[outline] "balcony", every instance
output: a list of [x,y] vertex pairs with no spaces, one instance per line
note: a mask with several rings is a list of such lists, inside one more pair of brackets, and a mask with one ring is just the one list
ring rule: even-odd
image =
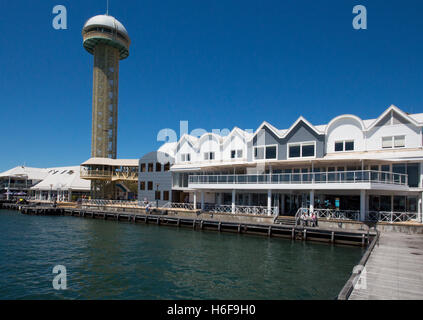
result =
[[93,169],[89,169],[81,168],[80,177],[84,179],[102,180],[113,181],[138,181],[138,171],[115,171],[111,170]]
[[270,174],[252,174],[230,175],[189,175],[188,188],[220,188],[227,189],[235,187],[240,189],[263,188],[289,189],[295,186],[301,189],[313,188],[320,189],[328,188],[335,189],[340,188],[340,189],[354,186],[358,189],[364,188],[368,188],[372,185],[386,186],[391,189],[397,187],[408,188],[408,176],[405,174],[401,174],[389,172],[366,170],[360,170],[356,171],[317,172],[309,173],[292,173]]

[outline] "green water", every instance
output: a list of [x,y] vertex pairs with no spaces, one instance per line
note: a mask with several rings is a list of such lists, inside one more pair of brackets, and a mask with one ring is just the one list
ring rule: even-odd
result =
[[[0,299],[332,299],[336,297],[364,252],[362,248],[298,242],[282,239],[192,230],[180,228],[97,220],[88,218],[27,216],[15,211],[0,210]],[[52,285],[54,275],[51,271],[55,265],[65,265],[67,272],[67,290],[56,291]]]

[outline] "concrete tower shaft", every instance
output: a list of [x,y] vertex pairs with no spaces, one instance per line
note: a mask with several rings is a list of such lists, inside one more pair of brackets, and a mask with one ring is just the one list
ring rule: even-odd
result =
[[119,72],[119,50],[106,44],[97,44],[94,49],[93,91],[92,114],[92,144],[91,157],[116,158],[117,154],[117,130],[118,108],[118,94]]

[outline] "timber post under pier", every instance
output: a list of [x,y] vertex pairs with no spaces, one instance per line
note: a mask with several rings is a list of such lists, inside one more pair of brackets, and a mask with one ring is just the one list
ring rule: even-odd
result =
[[169,226],[184,227],[199,231],[203,230],[210,231],[241,233],[271,237],[277,237],[295,240],[324,242],[336,244],[344,244],[362,246],[366,246],[376,234],[365,230],[334,230],[318,228],[277,224],[246,222],[238,222],[218,220],[201,219],[168,214],[167,210],[161,210],[153,209],[148,213],[144,212],[111,211],[102,209],[65,207],[42,205],[20,205],[13,203],[1,203],[1,208],[19,210],[22,214],[35,215],[64,216],[70,216],[94,219],[109,220],[138,223],[142,222],[146,224],[151,223],[161,226]]

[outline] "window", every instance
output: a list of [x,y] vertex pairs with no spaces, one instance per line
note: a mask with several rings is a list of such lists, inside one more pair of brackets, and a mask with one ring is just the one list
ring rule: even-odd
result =
[[140,172],[145,172],[146,171],[146,167],[145,163],[141,163],[140,170]]
[[154,164],[152,163],[148,163],[148,172],[153,172],[154,168]]
[[315,148],[314,144],[308,144],[306,145],[302,145],[302,157],[314,157],[315,153]]
[[205,152],[204,155],[204,160],[214,160],[215,158],[215,153],[213,152]]
[[148,181],[148,190],[153,190],[153,182],[152,181]]
[[396,136],[382,137],[382,148],[398,148],[405,147],[405,135],[400,135],[402,136]]
[[392,148],[392,137],[382,137],[382,148]]
[[276,148],[277,150],[276,146],[267,146],[266,149],[266,159],[276,159]]
[[264,147],[255,147],[254,150],[254,158],[257,159],[264,159]]
[[291,145],[293,146],[289,146],[289,158],[291,158],[300,157],[301,155],[301,146],[299,145]]
[[344,143],[342,142],[335,142],[335,152],[339,152],[344,151]]
[[164,167],[164,171],[169,171],[170,169],[170,163],[169,162],[165,164]]
[[302,143],[288,144],[288,158],[292,158],[315,157],[315,142],[306,142]]
[[348,141],[336,141],[335,144],[335,152],[352,151],[354,150],[354,141],[350,141],[346,140]]
[[[277,146],[273,145],[271,146],[266,146],[258,147],[254,147],[254,157],[256,160],[269,159],[276,159],[277,157]],[[241,156],[242,154],[242,150],[238,150],[241,151]]]
[[190,156],[190,154],[188,153],[186,154],[181,154],[181,161],[183,162],[187,162],[191,161]]
[[237,149],[239,150],[231,150],[231,159],[240,158],[242,158],[243,152],[243,150],[241,149]]
[[405,147],[405,137],[404,135],[402,136],[395,136],[394,139],[394,147],[397,148],[401,147]]
[[169,199],[169,191],[163,191],[163,200],[168,201]]
[[345,151],[353,151],[354,149],[354,141],[345,141]]
[[140,183],[140,190],[145,190],[145,183],[146,182],[142,181]]
[[156,164],[156,172],[161,172],[161,164],[162,163],[158,162]]
[[161,200],[161,192],[159,191],[155,191],[155,200]]

